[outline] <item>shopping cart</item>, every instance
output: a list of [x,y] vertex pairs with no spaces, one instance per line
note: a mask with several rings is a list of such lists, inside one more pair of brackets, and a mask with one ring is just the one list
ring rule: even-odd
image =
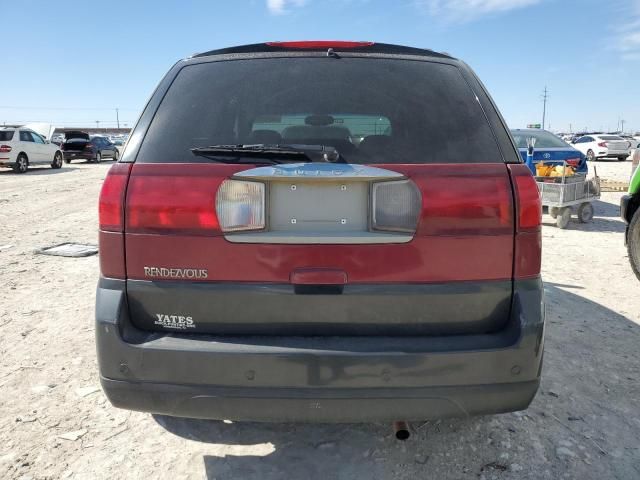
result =
[[[535,177],[541,197],[543,207],[548,207],[549,213],[556,221],[557,226],[562,229],[566,228],[571,218],[573,207],[577,205],[577,218],[582,223],[587,223],[591,221],[594,215],[594,209],[592,202],[600,197],[600,181],[594,166],[594,176],[589,178],[584,174],[565,175],[554,177]],[[564,172],[568,165],[563,161]]]

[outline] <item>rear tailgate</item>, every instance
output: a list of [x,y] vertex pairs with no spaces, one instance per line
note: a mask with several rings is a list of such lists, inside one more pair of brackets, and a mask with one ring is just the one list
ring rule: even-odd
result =
[[88,143],[90,143],[90,138],[88,134],[84,132],[74,131],[66,132],[65,135],[66,140],[63,144],[63,150],[68,151],[79,151],[83,150]]
[[[517,207],[514,203],[510,166],[504,163],[520,160],[503,123],[475,77],[460,63],[444,58],[385,56],[343,55],[338,62],[323,51],[288,57],[251,56],[188,61],[176,67],[155,97],[156,112],[138,125],[123,159],[135,159],[126,191],[124,234],[128,304],[133,324],[143,329],[170,332],[257,335],[439,335],[484,333],[500,329],[510,317]],[[260,173],[271,166],[225,164],[243,158],[202,158],[192,155],[190,149],[215,144],[285,143],[295,129],[297,144],[324,144],[337,148],[347,163],[326,166],[335,179],[323,179],[316,164],[275,166],[289,171],[286,175]],[[528,236],[525,247],[537,259],[514,268],[532,276],[539,275],[539,232]],[[394,211],[416,211],[412,228],[394,228]],[[222,232],[230,218],[239,225],[251,224],[263,229],[252,232]],[[414,185],[410,189],[375,188],[378,180]],[[381,177],[345,174],[346,170],[362,171],[371,167],[384,171]],[[232,178],[249,183],[237,192],[220,187]],[[232,214],[221,213],[220,203],[239,206]],[[389,219],[382,232],[377,223]],[[520,165],[533,183],[526,166]]]

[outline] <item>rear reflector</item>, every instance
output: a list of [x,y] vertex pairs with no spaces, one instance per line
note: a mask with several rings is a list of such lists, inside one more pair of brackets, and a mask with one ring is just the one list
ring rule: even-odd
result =
[[233,180],[225,180],[218,190],[216,198],[216,210],[221,230],[225,232],[255,230],[265,229],[265,184],[260,182]]
[[128,176],[131,169],[131,164],[121,163],[117,163],[112,166],[106,177],[102,187],[99,199],[99,228],[104,231],[123,232],[123,214],[124,196],[126,188]]
[[415,232],[421,211],[421,194],[413,182],[409,180],[397,181],[378,182],[373,184],[372,193],[372,229],[377,230],[411,232]]
[[515,184],[517,212],[518,212],[518,232],[525,231],[538,231],[541,227],[541,220],[542,208],[540,196],[538,188],[532,173],[526,165],[521,164],[519,165],[509,165],[510,170]]
[[0,152],[3,153],[11,152],[12,148],[11,146],[7,145],[0,145]]
[[530,170],[525,164],[508,165],[515,188],[516,207],[518,222],[515,239],[514,278],[519,279],[536,278],[540,275],[541,265],[541,220],[542,208],[539,190]]
[[372,46],[375,42],[359,41],[337,41],[323,40],[321,41],[303,41],[267,42],[266,44],[270,46],[285,48],[308,49],[317,49],[333,48],[346,49]]

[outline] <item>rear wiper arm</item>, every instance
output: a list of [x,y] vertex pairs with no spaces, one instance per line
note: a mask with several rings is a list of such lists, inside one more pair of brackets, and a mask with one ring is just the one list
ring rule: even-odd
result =
[[337,162],[341,161],[339,152],[333,147],[322,145],[292,144],[250,144],[228,145],[221,144],[189,149],[195,155],[214,159],[226,163],[242,163],[244,158],[254,158],[268,161],[271,163],[278,163],[302,161],[319,162]]

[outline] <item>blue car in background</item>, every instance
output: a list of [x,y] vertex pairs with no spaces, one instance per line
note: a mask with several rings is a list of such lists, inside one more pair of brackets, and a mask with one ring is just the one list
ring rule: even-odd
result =
[[[541,162],[555,163],[559,164],[563,161],[566,161],[568,165],[574,167],[578,173],[582,173],[586,174],[588,171],[587,161],[585,155],[550,132],[539,129],[512,129],[511,132],[522,158],[534,174],[536,173],[535,164]],[[533,162],[527,162],[527,138],[535,137],[536,141],[534,148]]]

